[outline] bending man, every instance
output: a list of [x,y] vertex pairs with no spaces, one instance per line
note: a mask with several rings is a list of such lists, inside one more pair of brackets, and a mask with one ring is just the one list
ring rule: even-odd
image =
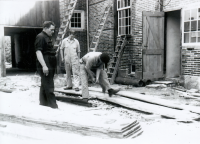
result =
[[88,81],[87,74],[90,76],[94,84],[95,83],[99,83],[102,88],[102,92],[105,93],[107,90],[110,97],[114,94],[116,94],[121,89],[115,89],[111,88],[110,84],[108,80],[107,74],[104,70],[104,65],[105,63],[105,68],[107,68],[107,63],[109,62],[110,58],[108,54],[99,52],[90,52],[88,53],[80,59],[80,65],[81,63],[80,70],[81,74],[82,90],[82,97],[88,99],[89,93],[87,87],[88,89]]

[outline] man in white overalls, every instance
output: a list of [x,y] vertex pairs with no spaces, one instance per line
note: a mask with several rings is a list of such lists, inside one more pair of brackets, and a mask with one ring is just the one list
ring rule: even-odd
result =
[[[80,46],[78,40],[74,38],[75,31],[74,30],[70,30],[69,32],[69,36],[67,38],[63,39],[62,44],[60,50],[61,56],[61,60],[64,61],[65,65],[66,75],[67,87],[63,89],[68,90],[72,89],[73,85],[72,84],[72,80],[71,76],[73,72],[73,82],[75,91],[79,91],[79,85],[80,81],[79,76],[80,70],[79,66],[80,52]],[[64,52],[64,58],[63,55],[63,50]]]

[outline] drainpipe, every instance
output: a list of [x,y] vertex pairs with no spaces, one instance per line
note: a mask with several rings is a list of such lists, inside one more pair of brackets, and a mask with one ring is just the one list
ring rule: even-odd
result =
[[164,11],[163,10],[163,0],[160,0],[160,12]]
[[88,26],[89,22],[88,23],[89,19],[88,21],[89,15],[89,2],[90,1],[86,0],[87,14],[87,48],[89,53],[89,24]]

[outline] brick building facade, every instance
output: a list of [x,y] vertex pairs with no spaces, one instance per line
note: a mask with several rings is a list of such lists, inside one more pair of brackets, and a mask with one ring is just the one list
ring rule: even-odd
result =
[[[143,79],[143,35],[143,11],[152,12],[158,12],[163,11],[165,16],[164,33],[164,53],[163,78],[172,78],[181,76],[185,79],[185,83],[188,88],[193,87],[199,87],[199,82],[190,82],[197,79],[200,74],[200,68],[199,70],[200,60],[200,49],[200,38],[196,35],[196,44],[185,41],[186,38],[193,40],[195,37],[192,30],[191,34],[187,31],[185,32],[183,23],[185,15],[184,12],[188,9],[192,9],[197,8],[197,13],[198,19],[196,24],[197,28],[197,35],[199,34],[200,26],[200,19],[199,15],[200,11],[200,4],[199,0],[165,0],[161,1],[153,0],[88,0],[78,0],[78,4],[76,8],[77,9],[86,11],[88,7],[88,15],[85,12],[85,27],[87,24],[86,20],[88,16],[88,41],[87,36],[87,32],[86,26],[84,30],[79,32],[80,36],[78,38],[81,43],[83,50],[82,50],[84,55],[87,52],[89,45],[87,45],[87,40],[90,45],[90,43],[98,25],[103,14],[105,7],[110,3],[112,4],[112,8],[110,12],[105,26],[98,46],[97,51],[105,52],[109,53],[111,57],[113,56],[116,44],[117,37],[119,32],[118,18],[118,1],[125,1],[130,2],[129,4],[130,6],[131,28],[129,36],[128,43],[125,48],[124,53],[121,60],[119,70],[127,70],[126,76],[130,76],[137,79]],[[191,86],[188,86],[187,83],[190,83]]]

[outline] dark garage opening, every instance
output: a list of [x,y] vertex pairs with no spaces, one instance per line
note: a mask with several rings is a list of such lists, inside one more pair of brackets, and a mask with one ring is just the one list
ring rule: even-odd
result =
[[10,27],[6,27],[4,28],[5,36],[10,36],[11,48],[11,61],[12,65],[11,68],[7,68],[6,70],[6,74],[9,75],[23,74],[34,73],[36,72],[36,56],[35,52],[34,43],[36,35],[42,31],[42,28],[26,28]]

